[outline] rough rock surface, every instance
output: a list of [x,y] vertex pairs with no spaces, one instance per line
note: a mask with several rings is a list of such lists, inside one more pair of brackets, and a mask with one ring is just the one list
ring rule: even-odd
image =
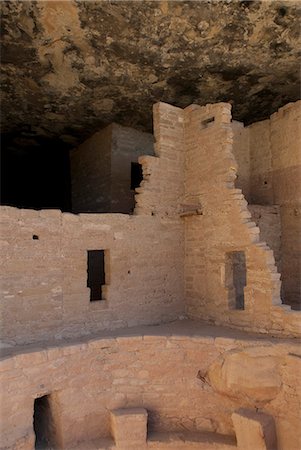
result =
[[297,1],[129,1],[109,1],[1,1],[2,29],[2,131],[8,134],[8,141],[15,146],[29,146],[58,138],[67,145],[76,145],[104,125],[113,121],[145,130],[151,130],[152,104],[160,100],[182,107],[194,102],[202,105],[209,102],[230,101],[233,105],[234,118],[248,123],[267,117],[279,107],[299,97],[299,71],[298,52],[299,26]]

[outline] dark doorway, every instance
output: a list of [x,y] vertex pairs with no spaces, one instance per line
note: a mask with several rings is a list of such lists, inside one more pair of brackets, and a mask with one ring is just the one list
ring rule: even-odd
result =
[[36,398],[34,402],[34,408],[33,425],[36,438],[35,443],[35,449],[43,449],[52,450],[58,448],[56,440],[56,430],[50,403],[50,395],[46,395],[39,398]]
[[143,179],[143,173],[142,166],[141,164],[132,162],[131,165],[131,190],[134,190],[140,186],[141,182]]
[[102,286],[105,285],[105,250],[88,250],[88,268],[87,285],[90,289],[90,301],[95,301],[103,299],[102,290]]

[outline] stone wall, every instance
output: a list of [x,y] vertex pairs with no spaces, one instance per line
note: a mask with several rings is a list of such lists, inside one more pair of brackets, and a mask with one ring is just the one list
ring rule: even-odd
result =
[[112,137],[112,124],[104,129],[94,134],[93,136],[78,147],[70,152],[71,187],[72,203],[72,211],[77,212],[109,212],[111,203],[111,159]]
[[[185,198],[188,203],[196,202],[202,205],[202,215],[194,215],[185,218],[185,269],[187,310],[189,317],[202,318],[213,321],[217,324],[227,324],[233,327],[272,333],[280,333],[298,335],[300,331],[299,314],[281,305],[280,294],[280,275],[277,271],[273,254],[265,242],[260,240],[259,229],[252,220],[245,200],[240,189],[234,188],[237,166],[233,152],[233,135],[229,104],[218,104],[201,107],[194,105],[185,109],[185,138],[186,150],[185,173]],[[235,306],[235,284],[227,278],[229,255],[234,252],[244,252],[246,269],[246,285],[244,289],[244,309]]]
[[244,127],[243,123],[236,121],[231,121],[233,136],[233,145],[232,149],[237,165],[237,177],[235,181],[235,188],[241,189],[246,199],[249,204],[251,202],[250,195],[250,186],[252,181],[250,177],[250,168],[251,164],[250,160],[249,141],[249,131],[248,127]]
[[184,193],[184,169],[185,149],[184,126],[184,112],[181,108],[177,108],[168,104],[162,103],[156,103],[153,108],[155,151],[155,157],[149,156],[140,156],[139,161],[143,167],[143,180],[140,187],[137,190],[135,214],[158,216],[167,220],[174,217],[178,218],[182,210]]
[[145,155],[154,155],[154,140],[152,134],[139,131],[131,128],[113,124],[112,127],[112,146],[111,169],[111,212],[121,212],[126,213],[133,212],[135,204],[134,196],[136,191],[131,190],[131,162],[137,163],[140,156]]
[[270,139],[270,120],[266,120],[261,122],[258,122],[248,127],[249,135],[250,168],[250,204],[272,205],[274,201],[273,190],[272,165],[272,153]]
[[[118,214],[63,214],[58,211],[34,211],[5,207],[1,208],[2,232],[2,282],[3,336],[5,340],[23,342],[90,333],[99,330],[173,320],[186,309],[189,317],[205,319],[238,328],[268,333],[300,336],[299,314],[280,304],[280,279],[273,254],[253,220],[241,190],[234,187],[237,167],[233,152],[233,130],[229,104],[220,104],[201,107],[193,105],[184,110],[161,103],[154,106],[155,156],[143,156],[138,158],[143,167],[143,180],[136,192],[137,205],[133,216]],[[87,287],[87,250],[106,250],[106,285],[103,289],[105,301],[89,302],[90,291]],[[230,257],[235,252],[240,254],[245,262],[245,283],[240,286],[244,299],[244,309],[238,309],[237,304]],[[279,253],[279,245],[273,237],[269,244]],[[184,269],[185,273],[185,295],[183,283]]]
[[271,126],[272,171],[274,199],[274,203],[280,205],[282,232],[282,279],[283,285],[284,301],[298,309],[301,309],[301,198],[301,101],[294,104],[289,104],[282,108],[276,113],[271,116]]
[[[80,335],[99,330],[140,324],[157,323],[174,319],[184,311],[183,270],[183,228],[178,219],[165,222],[155,217],[139,216],[131,216],[119,214],[85,214],[75,215],[53,210],[34,211],[5,207],[1,207],[1,300],[2,320],[1,333],[4,340],[8,342],[27,342],[33,340],[44,340],[72,335]],[[90,290],[87,286],[87,250],[100,250],[105,249],[106,269],[106,285],[103,289],[105,300],[90,302]]]
[[252,220],[259,227],[260,231],[260,237],[261,241],[266,242],[273,251],[276,265],[279,273],[281,273],[281,228],[280,207],[276,205],[271,206],[267,205],[248,205],[248,210],[250,211]]
[[[64,449],[76,448],[77,441],[87,441],[100,438],[110,438],[110,411],[119,408],[146,408],[149,420],[148,427],[149,439],[155,433],[170,433],[185,432],[188,437],[195,433],[201,444],[202,433],[210,433],[214,436],[235,436],[231,419],[232,413],[241,407],[270,414],[275,420],[278,443],[278,450],[299,450],[301,442],[300,429],[299,389],[300,385],[300,349],[297,343],[289,340],[265,339],[248,334],[210,327],[204,324],[184,321],[180,323],[162,327],[146,327],[120,332],[114,335],[37,348],[19,349],[10,349],[1,362],[1,448],[16,450],[32,450],[34,446],[33,419],[34,399],[49,394],[55,409],[56,432]],[[229,449],[228,446],[200,446],[195,448]],[[86,444],[81,449],[116,448],[99,446],[91,447]],[[158,448],[176,448],[163,443]]]
[[142,155],[153,155],[153,138],[151,134],[115,124],[111,124],[91,137],[77,148],[70,152],[72,192],[72,212],[111,212],[128,213],[133,212],[135,203],[134,198],[135,192],[131,188],[131,162],[138,162],[138,157]]
[[300,145],[301,139],[301,101],[287,105],[271,116],[270,120],[256,123],[248,127],[249,133],[251,167],[250,168],[250,202],[265,205],[279,205],[281,217],[282,250],[282,279],[283,287],[282,294],[284,302],[300,310],[301,292],[301,282],[300,278],[301,268],[301,159]]

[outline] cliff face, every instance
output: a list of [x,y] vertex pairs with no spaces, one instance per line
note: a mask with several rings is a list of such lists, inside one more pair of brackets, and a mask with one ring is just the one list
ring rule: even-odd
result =
[[297,1],[130,1],[112,1],[51,1],[1,2],[2,30],[2,132],[10,134],[14,146],[40,144],[47,140],[58,139],[67,145],[76,145],[104,125],[113,121],[149,131],[152,126],[152,105],[159,100],[183,107],[192,103],[205,104],[209,102],[230,101],[233,105],[233,118],[249,123],[267,117],[279,107],[299,97],[299,65],[298,56],[299,22]]

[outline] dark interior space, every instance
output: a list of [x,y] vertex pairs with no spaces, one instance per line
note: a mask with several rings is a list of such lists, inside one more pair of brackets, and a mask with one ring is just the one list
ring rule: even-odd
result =
[[139,187],[143,179],[143,172],[142,165],[138,163],[132,162],[131,165],[131,190],[134,190]]
[[39,398],[36,398],[34,402],[34,408],[33,425],[36,438],[35,443],[35,449],[43,449],[52,450],[57,448],[55,436],[54,422],[53,421],[52,414],[50,406],[49,395],[46,395]]
[[244,289],[247,283],[247,274],[245,253],[242,251],[236,251],[227,253],[226,258],[226,285],[230,291],[230,306],[234,309],[244,310]]
[[10,145],[8,138],[3,138],[1,142],[1,204],[15,207],[37,209],[59,209],[63,211],[71,211],[71,191],[69,154],[68,150],[60,145],[59,141],[46,142],[42,145],[20,146]]
[[97,301],[103,299],[102,290],[102,286],[105,285],[105,254],[104,250],[88,250],[87,253],[88,254],[87,285],[90,289],[90,301]]

